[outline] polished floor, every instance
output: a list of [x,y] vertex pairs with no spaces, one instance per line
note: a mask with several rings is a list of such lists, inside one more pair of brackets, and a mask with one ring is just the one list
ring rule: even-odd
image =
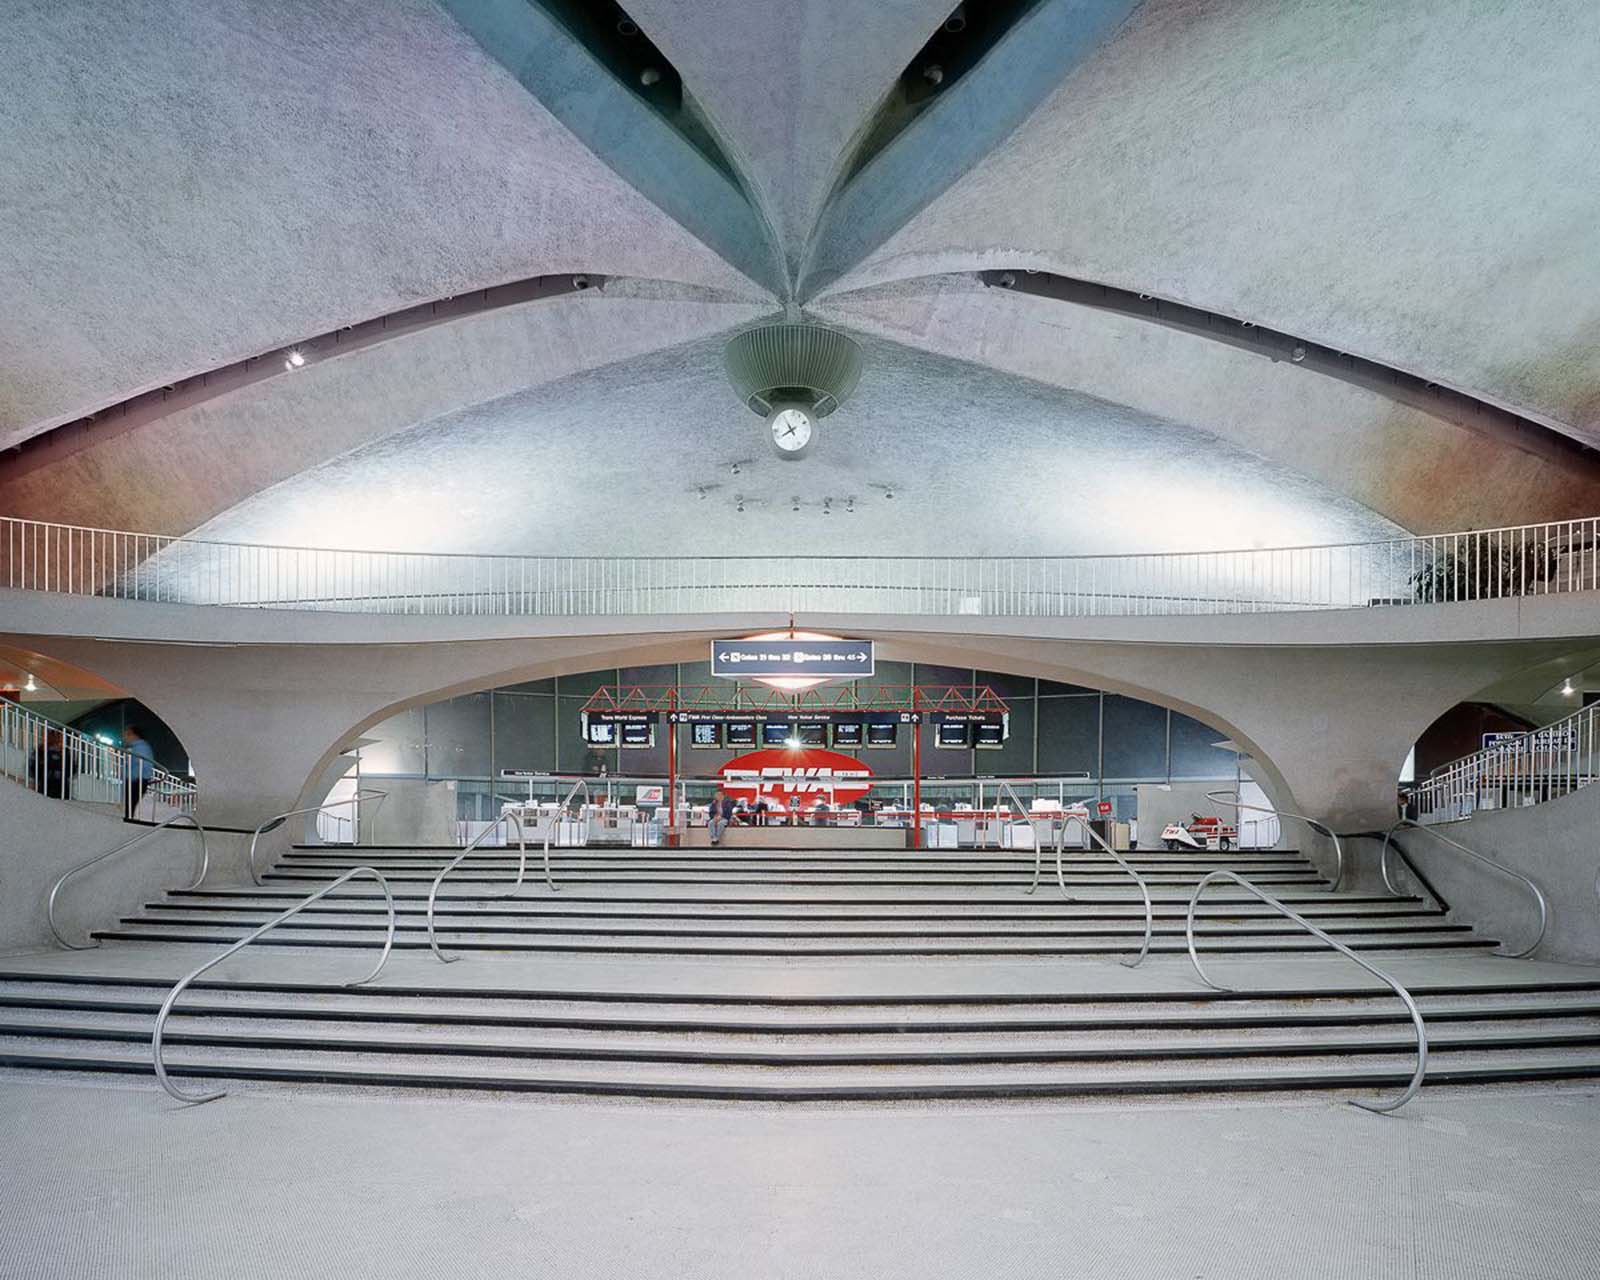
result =
[[241,1086],[221,1102],[185,1109],[148,1084],[11,1077],[0,1079],[0,1275],[9,1280],[190,1280],[363,1275],[440,1280],[462,1277],[1031,1277],[1198,1277],[1569,1278],[1600,1274],[1600,1092],[1591,1087],[1427,1092],[1398,1116],[1379,1117],[1336,1102],[1097,1105],[1026,1104],[789,1110],[726,1105],[377,1096]]

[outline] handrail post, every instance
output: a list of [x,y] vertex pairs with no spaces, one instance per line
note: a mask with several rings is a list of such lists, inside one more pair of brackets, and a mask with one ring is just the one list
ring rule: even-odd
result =
[[100,944],[92,938],[87,944],[77,944],[70,941],[62,934],[56,920],[56,905],[60,891],[69,878],[151,837],[170,826],[185,821],[196,829],[200,845],[200,869],[194,881],[184,888],[189,891],[199,887],[209,870],[209,851],[205,828],[192,813],[180,812],[112,849],[70,869],[59,877],[51,888],[47,900],[47,922],[58,943],[67,949],[84,950],[96,948]]
[[438,944],[435,922],[436,899],[444,878],[458,866],[492,833],[508,822],[516,825],[520,850],[518,876],[510,890],[500,897],[512,897],[523,883],[526,866],[526,848],[525,829],[521,818],[514,809],[508,809],[476,837],[446,866],[441,870],[431,886],[427,902],[426,917],[429,944],[436,957],[443,963],[452,963],[462,957],[446,954]]
[[1207,799],[1231,806],[1239,814],[1245,809],[1272,814],[1276,816],[1294,818],[1304,823],[1314,831],[1327,836],[1333,843],[1336,859],[1336,873],[1331,887],[1334,892],[1341,887],[1344,876],[1345,862],[1341,839],[1327,824],[1305,815],[1273,807],[1244,802],[1237,792],[1220,790],[1205,793]]
[[319,813],[345,805],[358,804],[363,797],[378,797],[380,805],[388,793],[379,789],[363,788],[356,791],[344,799],[277,814],[265,821],[253,831],[247,857],[247,866],[253,882],[259,887],[263,884],[256,862],[256,849],[260,836],[277,829],[289,818],[312,813]]
[[350,987],[363,985],[375,979],[386,965],[392,950],[396,924],[396,915],[393,897],[385,877],[373,867],[363,865],[352,869],[299,903],[287,909],[179,980],[165,999],[158,1013],[152,1035],[152,1054],[155,1073],[166,1092],[181,1102],[200,1104],[226,1096],[226,1090],[198,1096],[185,1094],[172,1083],[166,1071],[162,1052],[165,1023],[180,995],[198,977],[357,875],[367,874],[376,879],[385,896],[388,920],[385,943],[377,964],[368,975],[343,985]]
[[1385,833],[1380,853],[1380,872],[1386,888],[1395,896],[1401,896],[1390,875],[1388,862],[1391,846],[1414,876],[1426,885],[1426,881],[1409,862],[1404,851],[1392,838],[1400,827],[1409,827],[1430,835],[1444,843],[1482,862],[1506,876],[1521,882],[1533,895],[1539,913],[1539,930],[1532,943],[1522,950],[1501,952],[1508,958],[1522,958],[1528,956],[1541,945],[1548,927],[1548,904],[1545,894],[1531,878],[1506,866],[1501,863],[1446,836],[1431,826],[1419,823],[1407,818],[1400,818]]
[[[1073,815],[1052,816],[1051,823],[1055,846],[1056,875],[1059,889],[1066,900],[1073,901],[1066,887],[1063,864],[1064,839],[1067,823],[1074,820],[1082,823],[1087,836],[1104,850],[1135,882],[1141,891],[1145,913],[1145,933],[1141,949],[1136,959],[1119,961],[1126,967],[1137,967],[1149,954],[1153,938],[1153,904],[1146,880],[1095,832],[1086,819]],[[1036,855],[1033,881],[1025,892],[1030,895],[1036,891],[1040,879],[1042,850],[1035,839]],[[1007,782],[1000,785],[1005,788],[1020,807],[1021,802]]]
[[1399,1097],[1385,1106],[1352,1100],[1352,1105],[1379,1114],[1393,1112],[1410,1100],[1421,1086],[1427,1068],[1428,1042],[1422,1014],[1408,990],[1387,972],[1368,962],[1351,949],[1248,880],[1231,871],[1216,870],[1203,877],[1191,897],[1186,918],[1186,942],[1191,962],[1201,981],[1213,989],[1224,991],[1235,990],[1212,980],[1201,965],[1195,942],[1195,920],[1200,897],[1211,884],[1226,880],[1233,882],[1311,933],[1387,984],[1403,1002],[1412,1018],[1417,1035],[1417,1066],[1410,1081]]

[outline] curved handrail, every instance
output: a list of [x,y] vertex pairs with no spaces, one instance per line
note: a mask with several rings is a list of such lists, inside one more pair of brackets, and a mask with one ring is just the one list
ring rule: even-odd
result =
[[344,985],[350,987],[362,985],[375,979],[385,966],[391,953],[396,925],[396,914],[392,895],[385,877],[371,866],[359,866],[345,873],[332,882],[262,925],[221,953],[180,979],[166,998],[157,1015],[152,1036],[153,1066],[159,1081],[169,1094],[179,1101],[198,1104],[222,1098],[226,1091],[219,1091],[199,1096],[185,1094],[169,1080],[163,1060],[162,1045],[165,1022],[182,992],[199,976],[357,875],[365,873],[376,879],[384,894],[388,915],[388,928],[382,953],[376,966],[364,977]]
[[[1142,894],[1145,913],[1145,933],[1141,949],[1136,959],[1118,961],[1126,967],[1137,967],[1149,955],[1153,937],[1153,904],[1146,880],[1102,838],[1093,829],[1088,821],[1076,815],[1062,817],[1055,837],[1056,871],[1058,886],[1064,898],[1072,900],[1065,883],[1063,864],[1064,839],[1067,822],[1076,821],[1083,825],[1086,835],[1120,866],[1137,884]],[[1031,895],[1037,890],[1041,872],[1041,858],[1036,844],[1036,857],[1034,879],[1025,892]]]
[[381,801],[387,797],[387,792],[375,789],[359,789],[347,798],[278,814],[264,822],[253,831],[247,858],[247,866],[254,883],[258,886],[263,884],[257,867],[255,857],[258,840],[261,835],[277,829],[289,818],[311,813],[315,813],[349,804],[356,804],[364,797],[378,796]]
[[1341,886],[1345,869],[1345,860],[1340,836],[1324,823],[1305,815],[1265,805],[1257,805],[1242,801],[1237,792],[1220,790],[1205,793],[1207,799],[1233,807],[1238,813],[1246,809],[1273,814],[1280,818],[1289,816],[1305,823],[1313,830],[1327,836],[1333,842],[1336,858],[1336,872],[1331,888],[1336,892]]
[[56,922],[55,913],[58,894],[69,878],[152,836],[175,823],[186,822],[193,826],[198,833],[200,844],[200,870],[194,881],[185,888],[192,890],[199,887],[209,869],[209,856],[206,833],[202,824],[190,813],[175,814],[108,851],[70,869],[57,880],[49,892],[47,903],[47,920],[51,931],[60,945],[69,949],[83,950],[96,948],[100,944],[93,940],[84,944],[73,943],[64,937]]
[[1202,982],[1216,990],[1234,990],[1212,980],[1201,966],[1195,943],[1195,920],[1199,901],[1207,886],[1223,880],[1232,881],[1310,932],[1387,984],[1405,1004],[1412,1018],[1417,1035],[1417,1066],[1411,1080],[1398,1098],[1384,1106],[1352,1100],[1352,1105],[1377,1113],[1391,1112],[1408,1102],[1420,1088],[1426,1071],[1428,1051],[1427,1033],[1421,1013],[1409,991],[1387,972],[1368,962],[1351,949],[1246,879],[1231,871],[1217,870],[1205,875],[1197,885],[1189,904],[1186,921],[1186,940],[1191,961]]
[[584,795],[584,800],[579,812],[581,818],[583,808],[591,806],[592,800],[591,794],[587,781],[581,778],[576,780],[557,810],[554,818],[546,830],[543,853],[545,872],[548,885],[554,892],[559,890],[552,877],[550,855],[551,842],[558,824],[564,816],[570,803],[580,789]]
[[508,893],[500,896],[507,897],[514,895],[523,883],[526,866],[526,848],[525,829],[520,816],[514,809],[508,809],[467,845],[435,878],[429,893],[426,915],[429,944],[437,958],[444,963],[451,963],[462,957],[446,955],[437,942],[435,926],[435,905],[438,892],[443,880],[491,834],[508,821],[516,826],[520,852],[518,877]]
[[[1428,834],[1487,865],[1506,876],[1521,882],[1534,896],[1539,912],[1539,931],[1533,942],[1523,950],[1503,952],[1508,958],[1520,958],[1531,954],[1542,942],[1548,928],[1548,904],[1545,894],[1532,879],[1428,826],[1407,818],[1400,818],[1385,834],[1380,855],[1380,871],[1386,888],[1395,896],[1401,896],[1390,875],[1389,866],[1389,854],[1394,833],[1401,827],[1410,827]],[[1402,848],[1394,843],[1393,848],[1413,875],[1427,883],[1410,864]]]

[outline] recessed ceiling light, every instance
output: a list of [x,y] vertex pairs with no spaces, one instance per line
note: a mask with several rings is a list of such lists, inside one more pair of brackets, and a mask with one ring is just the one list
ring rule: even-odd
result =
[[301,351],[297,349],[291,349],[288,353],[285,362],[285,367],[292,370],[299,368],[305,365],[306,361],[305,357]]

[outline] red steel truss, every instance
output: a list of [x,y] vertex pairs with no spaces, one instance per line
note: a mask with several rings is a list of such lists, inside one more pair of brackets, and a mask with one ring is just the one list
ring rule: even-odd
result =
[[789,691],[762,686],[694,685],[689,686],[628,684],[601,687],[584,703],[583,712],[636,711],[731,713],[735,712],[802,714],[808,711],[929,712],[1006,714],[1010,706],[986,685],[887,685],[859,688],[853,684]]

